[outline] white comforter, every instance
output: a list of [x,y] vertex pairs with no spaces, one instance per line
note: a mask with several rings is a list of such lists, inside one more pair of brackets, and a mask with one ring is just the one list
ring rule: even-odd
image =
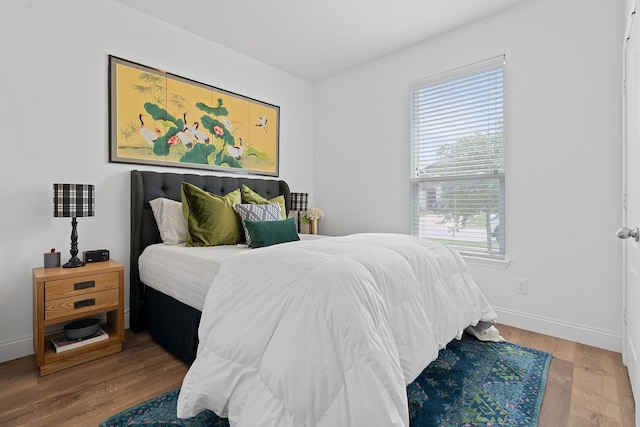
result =
[[466,326],[495,319],[496,315],[471,277],[461,257],[443,245],[424,239],[394,234],[359,234],[348,236],[283,244],[233,255],[225,260],[207,295],[200,325],[198,353],[184,380],[178,402],[178,417],[192,417],[207,407],[230,420],[231,425],[240,427],[275,426],[409,426],[406,388],[449,341],[460,336]]

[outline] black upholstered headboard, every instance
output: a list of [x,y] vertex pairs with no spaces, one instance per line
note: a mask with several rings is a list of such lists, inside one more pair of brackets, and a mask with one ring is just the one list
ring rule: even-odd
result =
[[181,185],[183,181],[193,184],[213,194],[224,195],[244,185],[268,199],[284,194],[287,214],[291,206],[290,189],[285,181],[278,180],[243,178],[236,177],[155,172],[132,170],[131,175],[131,191],[130,280],[130,327],[133,332],[138,332],[145,328],[143,307],[144,299],[144,285],[139,279],[138,258],[145,248],[149,245],[161,242],[159,231],[148,201],[161,197],[181,201]]

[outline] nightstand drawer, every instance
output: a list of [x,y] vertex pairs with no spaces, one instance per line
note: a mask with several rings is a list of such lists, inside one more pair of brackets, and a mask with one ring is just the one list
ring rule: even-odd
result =
[[98,274],[68,279],[49,281],[46,282],[45,291],[45,301],[69,297],[73,297],[104,290],[117,289],[119,285],[119,276],[117,272]]
[[50,320],[101,309],[104,310],[111,308],[118,307],[120,298],[118,289],[107,290],[76,295],[70,297],[54,299],[45,301],[45,310],[44,314],[45,320]]

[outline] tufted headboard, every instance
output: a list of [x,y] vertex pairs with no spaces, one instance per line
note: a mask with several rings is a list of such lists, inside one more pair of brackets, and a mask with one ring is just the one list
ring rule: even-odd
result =
[[133,332],[138,332],[145,328],[143,307],[144,299],[144,285],[139,279],[138,259],[143,250],[149,245],[161,242],[160,234],[150,206],[149,201],[161,197],[181,201],[181,185],[183,181],[193,184],[213,194],[224,195],[240,187],[244,184],[256,192],[269,199],[284,194],[286,207],[288,213],[291,206],[290,188],[285,181],[278,180],[243,178],[223,176],[167,173],[131,170],[131,192],[130,255],[130,327]]

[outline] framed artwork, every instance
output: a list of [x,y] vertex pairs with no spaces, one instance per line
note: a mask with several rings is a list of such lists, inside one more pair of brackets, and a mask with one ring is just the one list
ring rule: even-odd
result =
[[278,176],[279,136],[279,107],[110,55],[109,62],[110,132],[110,162],[159,165],[273,176]]

